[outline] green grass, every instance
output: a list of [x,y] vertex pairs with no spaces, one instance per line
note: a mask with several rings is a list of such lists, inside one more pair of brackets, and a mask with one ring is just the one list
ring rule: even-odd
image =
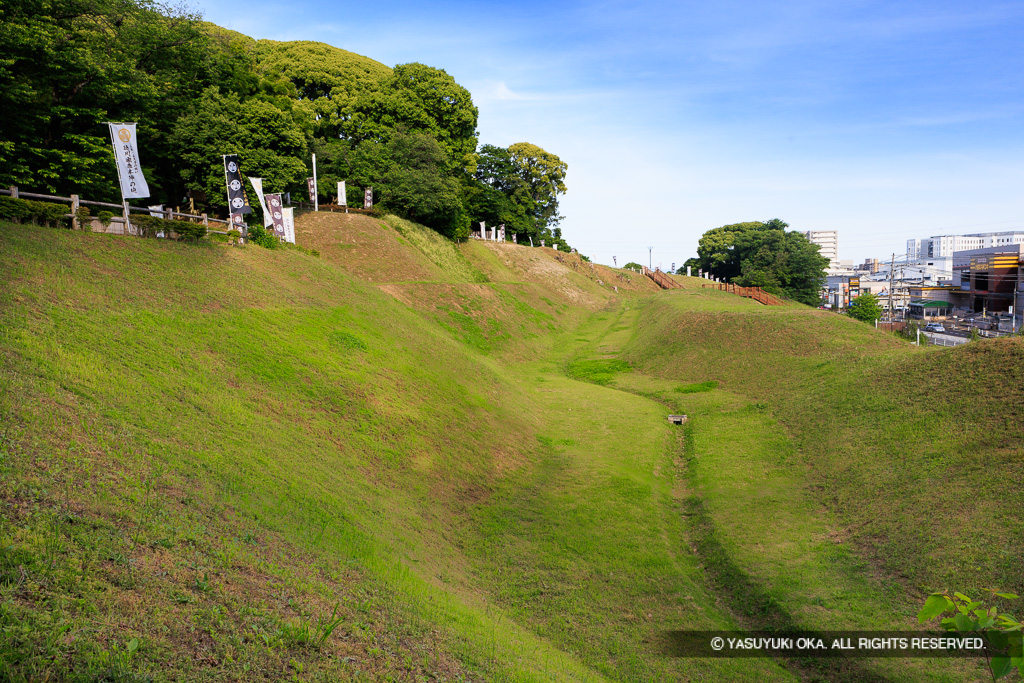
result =
[[710,391],[718,387],[718,382],[713,380],[700,382],[677,387],[675,389],[676,392],[684,394],[700,393]]
[[740,315],[709,310],[706,303],[682,297],[667,297],[645,309],[634,344],[622,356],[636,367],[660,377],[719,382],[720,386],[764,405],[792,437],[796,454],[793,465],[801,469],[823,505],[832,511],[865,557],[917,595],[947,586],[972,589],[995,584],[1019,593],[1024,572],[1024,528],[1019,517],[1001,512],[1024,506],[1024,474],[1019,466],[1024,429],[1019,418],[1021,385],[1012,379],[1021,372],[1021,342],[1016,339],[994,340],[954,349],[919,349],[850,319],[807,309],[755,309]]
[[468,261],[454,244],[435,231],[410,221],[388,214],[383,222],[401,234],[408,244],[419,250],[453,282],[488,282],[483,273]]
[[[474,244],[455,249],[418,225],[390,222],[405,240],[451,280],[371,286],[302,251],[167,243],[0,224],[0,680],[369,680],[618,681],[850,679],[959,680],[975,672],[955,662],[866,661],[834,667],[765,659],[699,660],[661,657],[656,642],[668,629],[795,625],[815,628],[907,626],[923,591],[939,580],[992,581],[1019,592],[1020,518],[1004,512],[1021,502],[1017,415],[997,412],[1000,396],[1019,398],[1019,345],[982,343],[952,352],[921,351],[850,321],[791,306],[770,309],[722,292],[688,289],[639,300],[613,297],[588,278],[543,261],[538,251]],[[673,411],[691,416],[685,429],[666,422]],[[986,390],[1000,380],[1010,387],[998,396]]]

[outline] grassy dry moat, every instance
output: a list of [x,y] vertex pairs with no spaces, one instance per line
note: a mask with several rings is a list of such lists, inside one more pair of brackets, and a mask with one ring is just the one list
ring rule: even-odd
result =
[[[322,253],[168,243],[0,224],[0,681],[394,680],[398,681],[983,680],[984,668],[963,660],[806,661],[666,658],[657,646],[665,630],[738,628],[913,629],[923,596],[934,589],[1024,588],[1024,539],[1021,399],[1024,347],[1017,339],[989,340],[954,349],[918,349],[855,321],[794,305],[769,308],[683,280],[686,290],[662,293],[637,274],[586,264],[548,250],[474,242],[457,248],[413,223],[317,213],[299,220],[298,242]],[[666,422],[669,411],[691,416],[684,428]]]

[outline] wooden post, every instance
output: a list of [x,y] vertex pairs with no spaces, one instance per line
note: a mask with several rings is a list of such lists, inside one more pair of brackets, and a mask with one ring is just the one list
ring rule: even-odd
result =
[[202,213],[201,216],[203,224],[208,227],[209,225],[208,217],[206,213]]
[[19,194],[18,193],[18,187],[14,185],[13,185],[9,187],[11,194],[10,196],[13,198],[18,198]]
[[71,211],[72,217],[71,221],[72,229],[80,229],[78,218],[78,210],[80,207],[80,202],[79,195],[75,194],[71,194]]

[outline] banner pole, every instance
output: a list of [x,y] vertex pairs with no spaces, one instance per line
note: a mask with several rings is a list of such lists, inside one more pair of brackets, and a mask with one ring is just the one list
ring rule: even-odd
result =
[[225,182],[225,187],[229,217],[229,224],[231,224],[231,203],[230,190],[228,186],[228,173],[226,163],[226,155],[222,155],[222,167],[224,168]]

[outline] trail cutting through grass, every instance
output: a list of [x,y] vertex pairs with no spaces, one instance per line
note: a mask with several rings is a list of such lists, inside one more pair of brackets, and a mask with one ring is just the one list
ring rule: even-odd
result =
[[[718,389],[715,381],[680,383],[625,370],[626,363],[617,359],[623,348],[634,342],[642,310],[634,305],[608,325],[567,364],[569,374],[645,397],[659,404],[663,413],[685,413],[689,416],[676,456],[682,480],[677,511],[689,521],[684,536],[706,570],[706,580],[745,628],[780,630],[913,630],[919,603],[899,585],[871,575],[869,564],[855,554],[839,533],[836,521],[809,491],[791,440],[766,406]],[[962,661],[860,660],[809,660],[788,662],[802,675],[837,680],[963,680],[967,669]]]

